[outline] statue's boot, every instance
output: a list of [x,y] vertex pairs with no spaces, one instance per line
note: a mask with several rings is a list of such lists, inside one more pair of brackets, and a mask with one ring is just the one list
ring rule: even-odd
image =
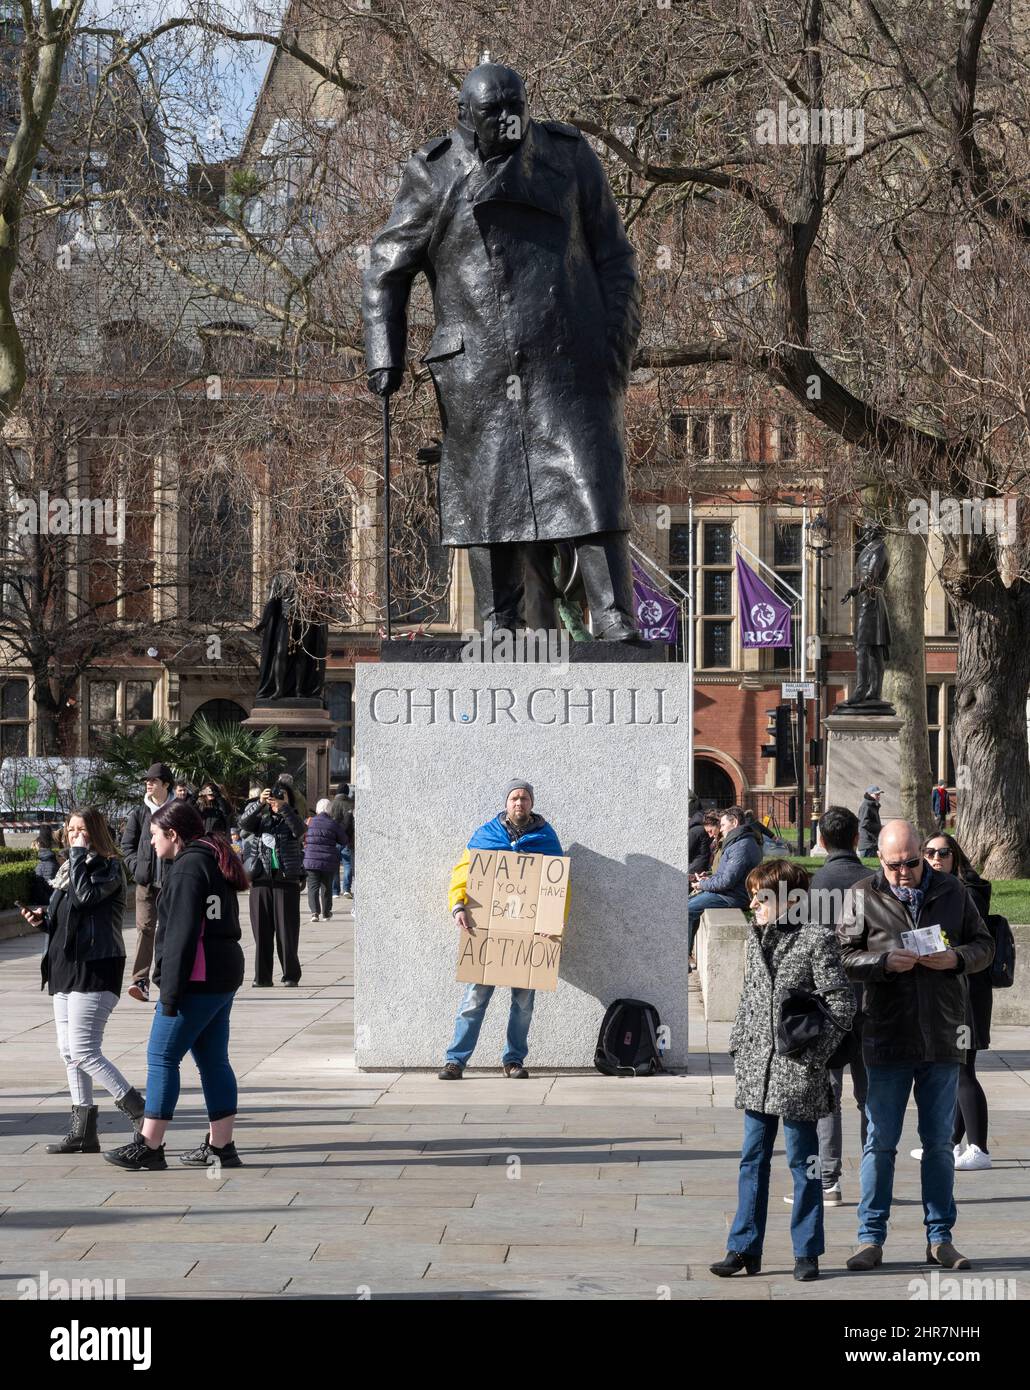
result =
[[491,627],[497,632],[509,631],[513,633],[524,624],[520,618],[524,597],[522,546],[515,544],[469,546],[467,552],[474,592],[482,630]]
[[628,533],[623,532],[605,532],[576,542],[579,564],[587,602],[591,614],[593,637],[598,640],[623,641],[642,641],[633,618],[633,592]]

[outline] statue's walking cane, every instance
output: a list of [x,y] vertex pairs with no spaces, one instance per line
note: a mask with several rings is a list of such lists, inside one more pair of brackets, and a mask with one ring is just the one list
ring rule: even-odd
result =
[[391,540],[391,492],[390,469],[390,395],[385,393],[382,399],[383,411],[383,446],[385,557],[386,641],[392,640]]

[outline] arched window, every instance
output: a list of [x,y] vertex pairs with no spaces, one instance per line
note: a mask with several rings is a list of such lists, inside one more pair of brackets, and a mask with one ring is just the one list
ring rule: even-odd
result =
[[205,702],[195,710],[190,720],[191,724],[199,718],[203,718],[209,723],[215,725],[227,725],[238,724],[247,718],[247,711],[235,701],[216,698]]

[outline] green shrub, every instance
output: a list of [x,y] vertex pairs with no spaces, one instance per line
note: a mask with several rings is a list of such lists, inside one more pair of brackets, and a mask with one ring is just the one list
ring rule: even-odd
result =
[[0,910],[13,909],[16,899],[30,906],[31,883],[35,865],[22,863],[0,862]]
[[0,865],[14,863],[30,863],[34,865],[36,860],[36,850],[29,848],[16,848],[0,846]]

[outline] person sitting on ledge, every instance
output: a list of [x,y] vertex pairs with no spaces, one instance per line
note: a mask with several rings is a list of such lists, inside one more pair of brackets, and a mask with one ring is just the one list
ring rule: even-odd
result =
[[764,858],[755,827],[747,822],[745,810],[734,805],[721,814],[722,847],[717,870],[707,877],[697,877],[694,881],[695,890],[688,899],[688,950],[692,953],[695,934],[702,915],[706,909],[716,907],[747,908],[750,898],[746,885],[747,876]]
[[[513,780],[506,789],[504,810],[476,830],[452,873],[449,894],[449,903],[453,918],[463,931],[471,931],[472,925],[466,912],[468,872],[472,850],[515,850],[523,854],[563,855],[556,833],[543,816],[533,811],[534,791],[527,780]],[[454,1035],[443,1068],[438,1074],[440,1080],[459,1080],[474,1051],[488,1004],[494,991],[494,985],[469,983],[464,992],[456,1019]],[[513,987],[502,1068],[504,1077],[525,1080],[530,1075],[524,1065],[528,1050],[528,1036],[534,1004],[535,990]],[[567,895],[565,912],[567,918],[569,903]]]

